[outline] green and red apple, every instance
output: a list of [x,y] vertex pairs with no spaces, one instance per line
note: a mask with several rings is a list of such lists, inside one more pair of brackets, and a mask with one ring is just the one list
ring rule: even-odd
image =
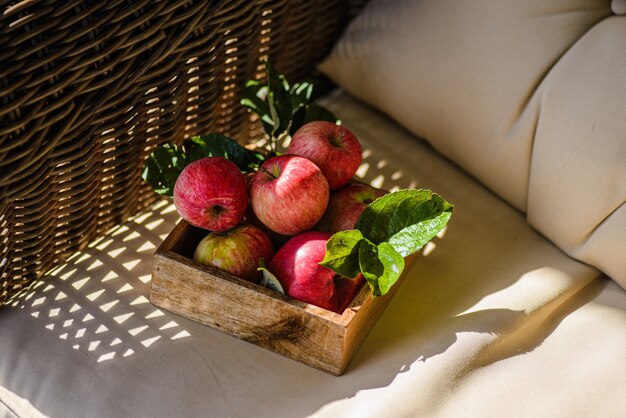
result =
[[263,258],[266,263],[270,262],[274,254],[274,247],[268,236],[255,225],[243,224],[225,232],[210,232],[197,246],[194,255],[194,260],[202,264],[210,266],[232,274],[245,280],[257,283],[261,279],[261,273],[257,270],[259,267],[259,259]]

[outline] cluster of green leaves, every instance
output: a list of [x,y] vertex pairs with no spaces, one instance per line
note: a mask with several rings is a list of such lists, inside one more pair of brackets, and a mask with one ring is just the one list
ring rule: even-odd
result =
[[181,171],[190,163],[205,157],[214,156],[223,157],[233,162],[244,172],[255,171],[265,158],[261,153],[246,149],[234,140],[222,134],[210,134],[206,135],[193,137],[185,142],[180,146],[168,143],[160,145],[153,151],[145,162],[142,177],[158,193],[163,195],[172,196],[175,183]]
[[[277,151],[276,143],[281,136],[294,133],[302,125],[314,120],[324,120],[337,122],[336,116],[322,107],[312,103],[313,84],[307,81],[294,84],[290,86],[285,77],[274,69],[270,64],[266,63],[267,78],[263,81],[251,80],[247,82],[241,104],[259,116],[270,141],[272,151],[266,157],[274,156]],[[255,171],[265,158],[261,153],[248,150],[232,139],[222,134],[210,134],[192,138],[179,146],[169,143],[162,144],[153,151],[145,162],[142,177],[157,193],[172,197],[176,179],[185,166],[194,161],[208,156],[219,156],[231,160],[244,172]]]
[[312,103],[313,85],[310,81],[296,83],[290,86],[285,76],[276,71],[267,61],[265,65],[267,76],[265,80],[251,80],[246,83],[241,104],[258,115],[270,140],[272,150],[276,152],[276,142],[284,135],[293,135],[299,127],[311,121],[318,120],[330,121],[336,123],[337,119],[330,111],[316,104]]
[[394,192],[377,199],[363,211],[353,230],[342,231],[335,234],[330,238],[322,265],[345,277],[353,278],[362,273],[376,296],[385,295],[398,279],[404,268],[404,258],[416,252],[432,239],[446,226],[452,214],[453,206],[438,195],[427,189],[414,190],[410,189]]

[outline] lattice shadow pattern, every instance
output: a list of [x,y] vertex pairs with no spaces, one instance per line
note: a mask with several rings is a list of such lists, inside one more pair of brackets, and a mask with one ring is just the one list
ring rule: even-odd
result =
[[264,76],[262,62],[269,59],[293,81],[310,75],[318,61],[327,53],[345,23],[359,8],[364,0],[267,0],[179,1],[117,0],[102,2],[72,0],[60,2],[0,0],[0,306],[31,282],[100,235],[154,201],[154,193],[139,179],[143,160],[155,145],[166,141],[180,142],[192,135],[220,131],[245,142],[259,136],[259,130],[239,103],[245,80]]

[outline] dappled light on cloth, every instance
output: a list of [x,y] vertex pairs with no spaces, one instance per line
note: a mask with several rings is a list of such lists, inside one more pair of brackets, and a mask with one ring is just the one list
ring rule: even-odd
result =
[[151,260],[155,249],[169,232],[172,224],[178,217],[173,206],[162,200],[150,210],[132,218],[124,225],[115,228],[107,234],[90,244],[88,248],[74,255],[64,264],[51,271],[43,280],[36,283],[27,295],[14,301],[13,306],[28,311],[31,317],[36,318],[36,326],[42,326],[73,349],[79,350],[95,361],[100,362],[131,356],[136,352],[150,347],[161,340],[184,338],[191,335],[177,322],[149,303],[149,291],[151,275]]

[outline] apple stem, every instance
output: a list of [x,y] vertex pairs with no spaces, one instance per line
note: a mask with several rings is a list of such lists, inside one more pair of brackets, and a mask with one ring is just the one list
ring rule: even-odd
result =
[[338,136],[334,136],[334,134],[330,136],[330,143],[335,147],[341,147],[343,138],[345,136],[345,132],[341,131]]
[[260,171],[267,175],[273,180],[275,180],[277,177],[274,175],[268,170],[264,167],[262,167],[261,166]]

